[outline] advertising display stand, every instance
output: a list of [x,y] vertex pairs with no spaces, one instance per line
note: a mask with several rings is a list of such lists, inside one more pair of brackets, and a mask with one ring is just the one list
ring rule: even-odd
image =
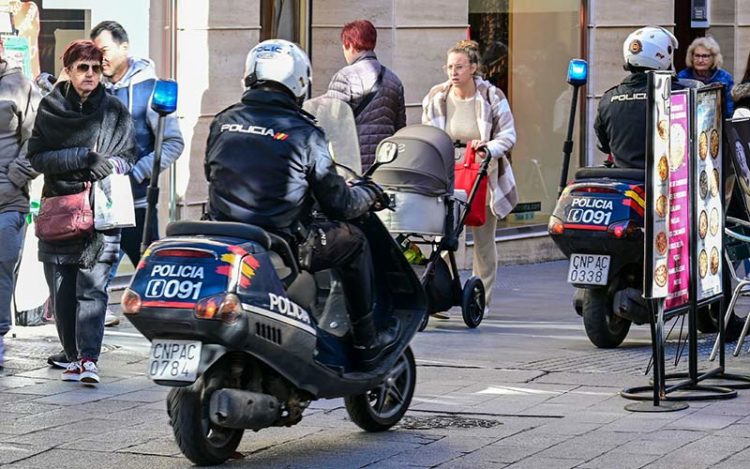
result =
[[[646,201],[644,264],[644,295],[652,310],[650,322],[653,352],[653,379],[650,385],[624,389],[621,396],[641,402],[626,405],[626,410],[637,412],[666,412],[688,408],[686,401],[736,397],[736,391],[730,388],[700,384],[703,379],[719,377],[723,372],[723,363],[717,368],[701,373],[698,369],[697,322],[697,307],[722,301],[722,236],[723,232],[721,144],[721,87],[671,91],[672,75],[668,72],[649,72],[646,156]],[[686,315],[688,319],[688,373],[666,375],[664,321]]]

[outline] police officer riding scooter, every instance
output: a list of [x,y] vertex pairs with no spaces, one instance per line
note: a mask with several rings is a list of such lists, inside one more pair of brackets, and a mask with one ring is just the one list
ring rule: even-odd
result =
[[[373,266],[367,239],[359,228],[345,221],[364,215],[374,204],[378,209],[388,205],[378,185],[368,180],[361,180],[349,185],[336,171],[323,131],[316,125],[314,117],[300,108],[310,86],[311,66],[307,55],[297,45],[284,40],[276,39],[262,42],[252,49],[246,57],[244,80],[245,91],[240,102],[219,113],[211,124],[205,159],[205,174],[209,184],[208,216],[213,220],[241,222],[259,226],[284,238],[296,249],[301,267],[311,273],[334,268],[340,276],[352,325],[352,339],[362,370],[373,369],[380,357],[391,349],[398,334],[398,325],[393,323],[377,332],[373,314]],[[327,219],[315,220],[314,209],[323,213]]]

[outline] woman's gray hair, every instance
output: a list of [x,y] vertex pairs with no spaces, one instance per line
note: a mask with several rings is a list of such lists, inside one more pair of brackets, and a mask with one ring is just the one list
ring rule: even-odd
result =
[[723,57],[720,50],[720,47],[716,40],[711,36],[697,37],[690,45],[687,50],[686,57],[686,66],[693,69],[693,56],[694,50],[698,47],[702,47],[710,51],[713,56],[713,59],[711,69],[719,69],[723,64]]

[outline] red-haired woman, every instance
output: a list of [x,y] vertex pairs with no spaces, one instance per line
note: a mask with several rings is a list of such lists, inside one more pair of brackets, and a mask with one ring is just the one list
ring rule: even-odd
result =
[[363,171],[370,167],[374,161],[376,148],[379,142],[406,125],[406,121],[403,86],[397,75],[381,64],[374,52],[377,39],[377,31],[371,22],[366,20],[356,20],[345,25],[341,32],[341,39],[344,56],[348,65],[337,72],[330,81],[327,96],[345,101],[350,104],[354,112],[360,147]]
[[[126,174],[135,160],[134,131],[131,116],[119,100],[106,94],[100,82],[103,54],[91,41],[78,40],[71,43],[63,54],[64,68],[69,80],[58,82],[52,91],[41,100],[28,148],[28,156],[34,169],[44,174],[43,198],[84,192],[86,184],[103,179],[114,172]],[[104,320],[108,297],[105,287],[109,271],[119,249],[120,230],[109,230],[70,241],[39,242],[39,260],[43,262],[59,337],[69,362],[62,375],[63,381],[78,381],[92,385],[99,382],[97,364],[103,338]]]

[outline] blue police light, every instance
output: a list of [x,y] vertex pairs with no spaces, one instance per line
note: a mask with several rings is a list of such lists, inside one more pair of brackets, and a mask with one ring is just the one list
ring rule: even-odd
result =
[[588,70],[588,65],[586,61],[581,59],[572,59],[569,63],[567,78],[568,83],[574,86],[581,86],[587,83]]
[[178,89],[178,85],[176,81],[172,80],[160,80],[162,79],[156,81],[151,100],[151,108],[160,115],[165,115],[173,113],[176,109],[177,105]]

